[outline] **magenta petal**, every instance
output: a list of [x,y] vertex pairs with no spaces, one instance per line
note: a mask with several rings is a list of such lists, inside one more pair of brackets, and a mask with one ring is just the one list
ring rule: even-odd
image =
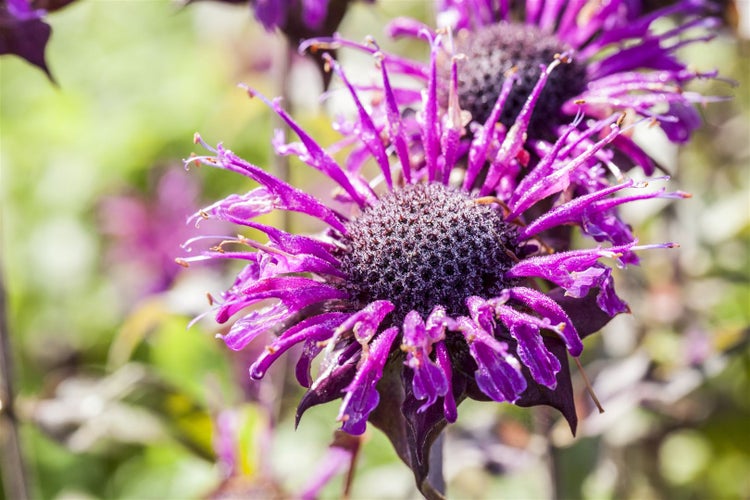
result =
[[386,62],[383,58],[381,61],[381,74],[383,81],[383,90],[385,95],[385,99],[387,123],[387,129],[390,139],[394,145],[400,161],[402,172],[407,183],[412,183],[411,163],[405,134],[401,116],[398,107],[392,86],[391,87],[390,81],[386,67]]
[[444,373],[433,361],[428,358],[422,358],[419,364],[409,364],[414,373],[413,384],[414,395],[417,400],[426,400],[418,410],[421,413],[437,401],[438,397],[443,396],[448,392],[448,383]]
[[414,397],[419,400],[428,400],[418,409],[420,413],[436,402],[438,397],[445,395],[448,391],[448,381],[442,370],[429,357],[432,350],[432,339],[428,336],[426,327],[419,314],[415,311],[411,311],[404,320],[403,331],[403,342],[402,349],[407,353],[405,363],[413,372],[413,385]]
[[280,302],[268,307],[251,312],[234,323],[226,335],[218,335],[226,344],[231,350],[239,350],[243,348],[258,336],[274,326],[290,317],[296,311],[290,311],[288,307]]
[[311,28],[320,28],[324,21],[328,10],[328,4],[329,0],[302,0],[302,16],[305,24]]
[[466,300],[466,304],[470,312],[471,317],[475,324],[490,334],[495,330],[495,318],[492,304],[486,300],[476,296],[472,296]]
[[292,346],[305,341],[322,341],[332,337],[335,329],[349,315],[345,313],[332,312],[305,319],[285,332],[271,343],[251,366],[249,370],[251,377],[257,380],[262,378],[270,365]]
[[670,104],[668,112],[664,115],[669,118],[660,119],[660,125],[671,142],[686,143],[689,139],[692,131],[700,127],[701,123],[701,116],[691,104],[677,101]]
[[509,353],[507,344],[498,340],[478,324],[466,318],[459,318],[458,326],[468,342],[471,354],[477,364],[475,375],[476,382],[481,391],[492,399],[499,402],[515,402],[528,385],[522,373],[520,362]]
[[209,216],[234,223],[244,225],[246,220],[250,220],[260,215],[267,214],[273,210],[276,199],[265,187],[259,187],[243,195],[232,194],[208,207],[202,209],[191,217],[190,222],[197,222],[206,217]]
[[560,361],[547,350],[542,341],[542,337],[538,328],[534,325],[519,322],[510,326],[509,330],[511,335],[518,341],[517,352],[521,360],[529,369],[534,380],[552,389],[556,387],[556,375],[560,368]]
[[[324,205],[313,196],[290,185],[235,155],[232,151],[225,148],[222,144],[218,144],[216,150],[217,155],[213,162],[203,162],[212,165],[217,165],[228,170],[242,174],[256,181],[266,188],[268,203],[272,203],[270,208],[299,212],[307,214],[317,218],[327,223],[339,231],[345,231],[340,216]],[[234,195],[229,198],[241,198],[240,196]]]
[[447,315],[444,306],[437,305],[427,318],[426,325],[427,334],[432,342],[437,342],[444,339],[446,329],[454,329],[455,321]]
[[438,176],[438,156],[440,151],[437,88],[438,84],[436,64],[438,51],[440,50],[438,40],[431,40],[431,53],[429,71],[428,85],[426,91],[423,95],[423,105],[424,109],[421,126],[422,143],[424,150],[429,181],[435,181]]
[[[435,344],[437,362],[445,377],[449,388],[453,387],[453,376],[450,358],[447,348],[442,341]],[[457,419],[457,405],[452,390],[448,390],[444,396],[443,409],[446,420],[451,423],[455,422]]]
[[233,293],[233,299],[220,308],[216,316],[217,322],[224,323],[235,313],[245,307],[266,299],[278,299],[293,312],[298,311],[309,305],[331,299],[342,299],[347,297],[346,292],[329,285],[323,284],[310,279],[292,276],[286,276],[259,280],[246,287]]
[[267,234],[270,240],[272,241],[287,253],[295,254],[307,254],[314,255],[333,263],[338,263],[337,259],[332,254],[333,246],[322,241],[306,236],[296,234],[292,234],[274,227],[256,222],[249,221],[245,225],[263,232]]
[[342,422],[342,430],[351,434],[359,435],[365,432],[368,415],[377,407],[380,397],[375,387],[383,374],[383,368],[388,358],[392,343],[398,334],[398,327],[392,327],[387,329],[375,338],[369,346],[369,350],[363,353],[362,361],[353,380],[345,390],[346,394],[342,403],[337,420]]
[[347,293],[331,285],[307,278],[295,276],[283,276],[259,280],[241,291],[248,299],[259,300],[270,298],[277,298],[288,303],[294,307],[300,309],[314,303],[330,299],[341,299],[349,297]]
[[526,382],[521,373],[520,365],[515,358],[507,354],[505,345],[493,339],[489,340],[485,339],[482,341],[475,341],[470,346],[471,353],[478,365],[475,376],[478,387],[488,396],[497,402],[515,402],[526,387]]
[[367,200],[371,200],[375,195],[371,192],[362,192],[356,189],[348,175],[324,149],[281,107],[278,99],[270,101],[260,94],[248,88],[248,93],[252,96],[258,96],[272,108],[278,115],[295,133],[303,143],[309,156],[309,160],[307,163],[320,171],[339,184],[356,203],[361,207],[367,206]]
[[359,126],[357,130],[359,138],[367,147],[370,152],[376,159],[384,176],[386,183],[390,189],[393,189],[389,162],[379,131],[376,127],[371,117],[364,108],[357,93],[338,63],[329,56],[326,60],[332,65],[337,74],[344,83],[348,90],[357,109],[359,120]]
[[470,190],[475,180],[485,163],[491,145],[495,139],[497,132],[497,126],[504,106],[518,77],[517,72],[511,72],[503,83],[500,93],[488,118],[475,135],[468,154],[468,160],[469,162],[463,186],[464,190]]
[[597,264],[598,258],[609,257],[617,258],[626,253],[634,246],[634,242],[629,244],[607,249],[600,248],[562,252],[550,255],[527,258],[513,266],[507,273],[507,277],[540,277],[548,280],[562,287],[571,295],[578,297],[585,296],[590,288],[597,285],[602,275],[603,266]]
[[587,195],[577,197],[547,212],[535,220],[530,224],[521,230],[520,237],[525,239],[533,236],[547,229],[557,226],[576,222],[580,223],[587,211],[591,209],[595,202],[613,194],[618,191],[633,186],[634,182],[631,179],[621,184],[598,190]]
[[289,0],[256,0],[254,4],[254,11],[256,19],[262,24],[267,31],[272,31],[278,26],[283,26],[286,22],[286,17]]
[[338,327],[337,331],[341,332],[352,331],[359,342],[364,344],[368,343],[375,334],[384,318],[394,309],[394,305],[390,301],[381,300],[370,303],[364,308],[352,315]]
[[561,338],[565,343],[572,356],[579,356],[583,349],[583,345],[574,325],[571,320],[562,308],[553,300],[548,295],[529,288],[519,287],[515,287],[510,290],[510,296],[514,299],[518,300],[531,309],[542,316],[549,319],[554,324],[563,324],[564,326],[559,329]]
[[625,302],[618,297],[615,291],[610,269],[605,269],[601,280],[599,284],[600,290],[597,296],[597,305],[604,311],[611,316],[625,312],[629,312],[629,308]]
[[315,256],[303,254],[297,255],[287,255],[271,252],[263,252],[260,263],[260,278],[269,278],[292,273],[314,273],[318,275],[329,275],[343,277],[343,273],[339,268],[328,261]]

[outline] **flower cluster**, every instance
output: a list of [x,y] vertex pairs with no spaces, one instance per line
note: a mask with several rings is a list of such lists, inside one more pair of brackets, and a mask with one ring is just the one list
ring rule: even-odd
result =
[[[421,489],[429,467],[427,458],[430,445],[445,424],[457,420],[457,407],[464,398],[514,403],[523,406],[547,404],[560,410],[574,430],[576,421],[567,355],[579,356],[583,348],[581,340],[628,307],[615,291],[609,260],[621,267],[636,262],[635,252],[647,248],[670,248],[672,244],[641,246],[617,215],[617,206],[644,199],[685,197],[622,176],[609,184],[599,154],[623,135],[622,114],[583,124],[580,114],[549,147],[538,149],[539,161],[529,162],[529,119],[553,70],[564,61],[558,57],[545,66],[510,129],[496,125],[519,78],[510,72],[485,122],[473,125],[471,142],[462,141],[465,129],[458,97],[458,57],[451,57],[448,82],[439,76],[438,63],[446,49],[443,36],[433,34],[425,88],[416,114],[403,91],[391,85],[391,66],[402,72],[409,62],[373,49],[382,78],[370,110],[337,61],[327,60],[350,94],[356,113],[353,123],[337,122],[346,143],[357,143],[342,166],[275,101],[247,89],[270,106],[300,139],[289,144],[279,135],[273,143],[278,155],[293,155],[336,183],[338,210],[242,159],[220,144],[213,148],[196,135],[196,141],[212,153],[187,160],[240,173],[260,185],[245,194],[232,195],[198,212],[193,219],[216,218],[265,233],[267,243],[240,236],[227,238],[209,250],[181,259],[181,263],[230,258],[247,262],[232,286],[216,302],[216,318],[221,324],[241,315],[222,338],[231,349],[241,350],[261,334],[273,329],[279,335],[249,368],[251,377],[261,379],[273,362],[294,346],[302,346],[295,377],[308,390],[299,404],[297,418],[314,405],[342,398],[338,419],[344,432],[361,435],[369,420],[385,430],[415,474]],[[318,235],[293,234],[259,221],[258,217],[277,210],[303,213],[328,226]],[[587,249],[557,251],[544,240],[558,228],[571,226],[600,243]],[[369,180],[361,167],[369,160],[380,168],[378,176]],[[588,193],[572,196],[570,185],[583,183],[590,178]],[[321,359],[316,377],[310,372],[315,358]],[[441,107],[441,88],[445,85],[447,107]]]

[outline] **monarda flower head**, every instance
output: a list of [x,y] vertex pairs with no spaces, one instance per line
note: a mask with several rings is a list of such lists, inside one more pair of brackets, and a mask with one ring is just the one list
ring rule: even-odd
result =
[[[413,469],[420,490],[430,497],[437,494],[427,481],[429,448],[446,424],[457,420],[459,403],[466,398],[528,406],[547,404],[559,409],[574,430],[576,421],[568,357],[582,354],[582,339],[628,307],[615,293],[610,262],[623,266],[634,261],[634,252],[642,248],[615,214],[616,206],[642,199],[684,197],[625,178],[610,185],[600,185],[584,196],[570,198],[565,193],[573,178],[600,175],[601,165],[592,165],[592,158],[621,134],[621,121],[614,116],[583,135],[600,135],[582,154],[568,144],[569,135],[581,127],[578,119],[524,176],[518,177],[517,158],[524,156],[524,127],[504,135],[491,119],[477,128],[468,155],[476,165],[489,166],[478,181],[476,168],[458,163],[462,126],[457,98],[456,62],[453,58],[448,113],[439,113],[436,62],[440,39],[434,39],[427,89],[417,112],[400,106],[387,69],[399,61],[375,51],[382,88],[369,108],[336,61],[327,60],[348,90],[356,111],[353,123],[340,123],[346,142],[365,145],[353,148],[342,167],[331,155],[342,143],[326,150],[286,113],[278,100],[271,101],[248,89],[270,106],[300,139],[289,144],[278,134],[274,144],[278,155],[293,155],[331,179],[337,191],[336,209],[236,156],[221,144],[214,149],[197,136],[195,140],[212,153],[190,158],[185,164],[205,164],[239,173],[260,184],[245,194],[232,195],[199,212],[193,219],[217,218],[265,233],[269,241],[258,241],[241,236],[223,239],[217,246],[181,260],[182,264],[211,259],[238,259],[247,263],[231,287],[216,300],[217,322],[235,321],[222,339],[236,351],[271,329],[278,335],[249,369],[251,378],[261,379],[273,362],[294,346],[300,346],[295,378],[308,389],[298,407],[297,418],[314,405],[342,398],[338,419],[342,430],[354,435],[364,433],[368,419],[386,432],[402,459]],[[322,221],[328,229],[317,235],[293,234],[259,221],[258,217],[277,210],[298,212]],[[558,227],[571,225],[600,243],[589,248],[554,252],[544,239]],[[531,112],[550,67],[545,69],[521,114]],[[364,157],[380,168],[377,177],[369,180],[362,170]],[[493,113],[500,113],[504,100],[499,98]],[[320,366],[313,375],[311,368],[316,357]],[[503,95],[513,86],[509,79]]]
[[[560,136],[576,113],[582,112],[587,119],[606,120],[616,111],[628,112],[631,117],[645,117],[660,125],[670,142],[684,143],[702,122],[694,104],[706,102],[708,98],[684,89],[694,79],[716,77],[716,72],[698,72],[679,59],[677,53],[682,46],[713,39],[720,20],[706,16],[707,2],[687,0],[641,15],[638,2],[624,0],[588,1],[437,0],[438,25],[454,33],[452,52],[464,55],[458,65],[458,102],[474,122],[483,124],[491,114],[510,72],[515,72],[517,80],[497,121],[509,128],[516,122],[544,67],[562,55],[566,61],[552,73],[529,118],[529,151],[539,154]],[[650,174],[654,167],[653,161],[625,134],[613,139],[609,148]],[[394,22],[390,31],[395,35],[418,36],[426,27],[412,20],[402,19]],[[447,107],[451,60],[444,56],[438,66],[443,82],[438,93],[442,107]],[[421,69],[411,64],[407,72],[428,79],[426,64]],[[680,24],[668,28],[668,17],[680,13]],[[571,140],[580,140],[580,131],[570,134]],[[585,119],[580,129],[591,124]],[[600,159],[608,154],[602,151]]]

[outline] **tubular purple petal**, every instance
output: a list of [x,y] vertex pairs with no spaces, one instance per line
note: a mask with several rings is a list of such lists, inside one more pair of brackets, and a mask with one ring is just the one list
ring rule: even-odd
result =
[[537,382],[552,389],[556,387],[556,375],[561,366],[559,360],[546,349],[542,340],[539,323],[535,321],[529,321],[530,316],[519,313],[508,307],[499,307],[497,311],[500,318],[509,330],[510,334],[517,342],[517,353],[523,364],[528,367],[533,379]]
[[325,53],[327,63],[332,66],[347,88],[357,109],[359,120],[358,135],[368,148],[370,152],[375,158],[377,162],[389,188],[392,190],[393,186],[390,169],[390,165],[378,131],[370,116],[364,108],[354,88],[349,81],[338,63],[331,57]]
[[273,242],[286,252],[294,255],[301,254],[308,254],[316,256],[333,264],[337,264],[337,260],[331,253],[334,249],[333,245],[316,239],[300,235],[291,234],[268,225],[255,222],[248,222],[244,225],[266,233]]
[[337,328],[338,334],[349,331],[353,332],[356,339],[363,344],[369,342],[376,333],[380,325],[388,314],[394,309],[394,305],[390,301],[380,300],[371,303],[359,311],[353,314]]
[[358,205],[363,208],[375,198],[373,192],[358,192],[346,174],[330,155],[327,154],[320,145],[305,132],[281,107],[278,99],[270,101],[258,92],[247,87],[243,87],[251,97],[257,96],[270,107],[274,110],[279,117],[291,128],[303,143],[312,160],[310,165],[322,172],[339,184]]
[[435,344],[436,356],[437,363],[445,377],[448,388],[444,397],[443,408],[446,420],[451,423],[457,421],[457,411],[456,402],[452,392],[453,378],[453,373],[450,359],[447,348],[444,342],[440,341]]
[[[526,100],[514,124],[510,129],[497,155],[498,159],[502,158],[506,162],[515,157],[521,149],[526,139],[526,133],[534,107],[543,89],[547,82],[549,75],[555,68],[561,64],[562,59],[558,58],[542,69],[538,80],[530,95]],[[500,174],[498,167],[500,162],[493,162],[488,172],[487,177],[480,191],[480,195],[484,196],[488,194],[496,187]]]
[[507,352],[507,344],[494,338],[491,332],[487,332],[484,327],[466,318],[458,318],[458,326],[469,344],[470,353],[477,364],[475,379],[480,390],[492,399],[499,402],[515,402],[526,388],[527,384],[522,374],[518,360]]
[[457,69],[456,58],[454,57],[451,63],[451,75],[449,89],[448,107],[443,125],[443,133],[441,139],[442,161],[439,166],[442,171],[442,176],[438,175],[438,180],[444,184],[448,184],[450,173],[456,163],[460,137],[463,127],[461,112],[458,101],[457,88]]
[[309,341],[318,342],[326,340],[333,336],[334,331],[348,315],[347,313],[332,312],[305,319],[285,332],[271,343],[249,368],[250,377],[257,380],[262,378],[271,364],[290,348],[299,343]]
[[469,152],[468,158],[469,162],[463,186],[464,189],[469,190],[474,183],[480,171],[486,160],[488,149],[496,133],[496,125],[499,121],[500,115],[515,82],[517,78],[517,71],[511,70],[503,83],[501,90],[490,115],[478,133],[476,133]]
[[428,179],[430,182],[435,181],[438,177],[438,163],[437,159],[440,151],[438,128],[439,127],[437,97],[437,75],[436,64],[437,52],[439,48],[439,37],[434,38],[430,38],[431,54],[429,66],[427,89],[423,95],[422,104],[424,109],[420,132],[422,136],[422,144],[424,148],[426,165],[428,174]]
[[365,432],[368,415],[377,407],[380,397],[375,387],[382,376],[385,364],[392,345],[398,333],[398,327],[390,327],[374,338],[368,351],[364,354],[355,376],[350,385],[344,389],[345,395],[337,418],[342,424],[341,429],[353,435],[359,435]]
[[378,58],[381,68],[381,73],[385,98],[389,138],[394,143],[404,177],[407,183],[412,183],[411,162],[407,147],[407,143],[402,124],[402,122],[395,96],[391,86],[386,66],[386,62],[381,53],[377,53]]
[[566,189],[570,183],[570,173],[583,164],[605,145],[610,143],[620,132],[620,128],[614,124],[609,134],[587,149],[585,153],[568,162],[566,165],[556,170],[549,176],[539,180],[531,186],[527,181],[528,177],[522,180],[516,192],[521,193],[515,203],[511,202],[511,214],[508,215],[508,219],[512,220],[534,204],[551,195]]
[[571,355],[577,357],[582,353],[583,345],[575,327],[566,313],[555,301],[545,294],[533,289],[522,287],[514,287],[509,290],[510,297],[521,302],[535,312],[543,317],[548,318],[552,324],[562,324],[565,326],[555,330],[564,342]]
[[[222,339],[230,349],[237,351],[242,349],[259,335],[267,331],[277,323],[282,322],[290,317],[295,311],[291,311],[283,302],[279,302],[268,307],[253,311],[248,314],[234,323],[226,335],[217,335],[217,337]],[[249,305],[253,302],[249,301],[242,305],[245,306]]]
[[231,308],[222,310],[218,313],[216,318],[218,322],[222,323],[228,320],[230,316],[242,308],[265,299],[274,298],[279,299],[291,309],[297,311],[314,303],[334,299],[344,299],[348,296],[346,292],[329,285],[317,282],[307,278],[288,276],[263,279],[241,289],[240,301],[238,305]]
[[421,317],[416,311],[411,311],[406,317],[403,327],[403,342],[401,349],[406,352],[406,359],[404,364],[412,370],[414,375],[412,381],[415,398],[419,400],[427,400],[417,411],[422,412],[435,403],[438,397],[445,395],[448,390],[448,382],[444,373],[430,358],[433,342]]

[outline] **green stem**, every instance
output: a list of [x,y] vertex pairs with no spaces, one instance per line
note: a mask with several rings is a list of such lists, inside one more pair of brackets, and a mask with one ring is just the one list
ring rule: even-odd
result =
[[12,354],[8,324],[4,275],[0,264],[0,406],[0,449],[2,449],[2,477],[6,499],[23,500],[30,498],[25,464],[20,442],[19,423],[15,412],[14,399]]

